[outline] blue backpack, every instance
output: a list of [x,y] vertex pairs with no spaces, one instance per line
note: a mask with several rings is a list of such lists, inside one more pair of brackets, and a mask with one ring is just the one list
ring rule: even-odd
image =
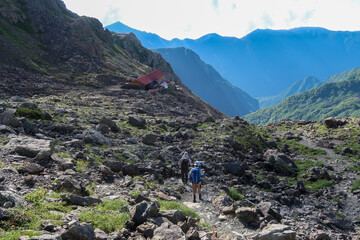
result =
[[200,182],[201,182],[200,169],[198,168],[193,168],[190,173],[190,177],[189,178],[192,183],[197,184]]

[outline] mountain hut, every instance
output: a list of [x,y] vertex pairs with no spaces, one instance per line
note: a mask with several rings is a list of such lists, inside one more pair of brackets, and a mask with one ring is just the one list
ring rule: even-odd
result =
[[146,75],[134,80],[127,84],[130,85],[143,85],[145,86],[145,90],[150,91],[156,91],[157,88],[162,87],[167,88],[167,84],[165,80],[165,73],[157,70]]

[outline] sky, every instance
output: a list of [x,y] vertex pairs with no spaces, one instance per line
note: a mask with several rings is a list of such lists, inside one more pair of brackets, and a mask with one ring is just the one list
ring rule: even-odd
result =
[[81,16],[83,15],[97,18],[106,26],[118,21],[138,30],[155,33],[168,40],[175,38],[190,38],[195,39],[210,33],[216,33],[223,36],[231,36],[240,38],[257,29],[288,29],[307,26],[312,27],[321,27],[333,30],[360,31],[360,0],[63,0],[67,8]]

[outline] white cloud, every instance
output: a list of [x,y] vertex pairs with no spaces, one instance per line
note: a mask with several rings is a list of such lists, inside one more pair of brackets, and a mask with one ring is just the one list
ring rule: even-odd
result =
[[254,0],[150,0],[67,0],[63,0],[69,9],[79,14],[98,18],[105,26],[117,21],[121,21],[131,27],[141,30],[156,33],[165,38],[170,39],[175,37],[182,38],[197,38],[208,33],[217,33],[221,35],[241,37],[253,30],[259,28],[285,29],[304,26],[324,27],[333,30],[360,30],[360,0]]

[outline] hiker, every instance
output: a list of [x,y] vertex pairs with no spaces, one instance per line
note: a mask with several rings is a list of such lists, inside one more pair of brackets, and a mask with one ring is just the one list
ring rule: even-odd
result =
[[188,176],[189,168],[190,168],[192,164],[191,165],[191,160],[189,156],[188,152],[184,152],[184,153],[180,160],[178,164],[178,166],[181,170],[181,176],[183,184],[186,184],[188,181]]
[[193,192],[193,201],[195,204],[196,200],[196,192],[198,191],[199,196],[199,200],[202,200],[201,195],[201,182],[205,175],[205,171],[202,171],[200,168],[201,165],[200,162],[195,162],[194,167],[190,172],[190,180],[192,184]]

